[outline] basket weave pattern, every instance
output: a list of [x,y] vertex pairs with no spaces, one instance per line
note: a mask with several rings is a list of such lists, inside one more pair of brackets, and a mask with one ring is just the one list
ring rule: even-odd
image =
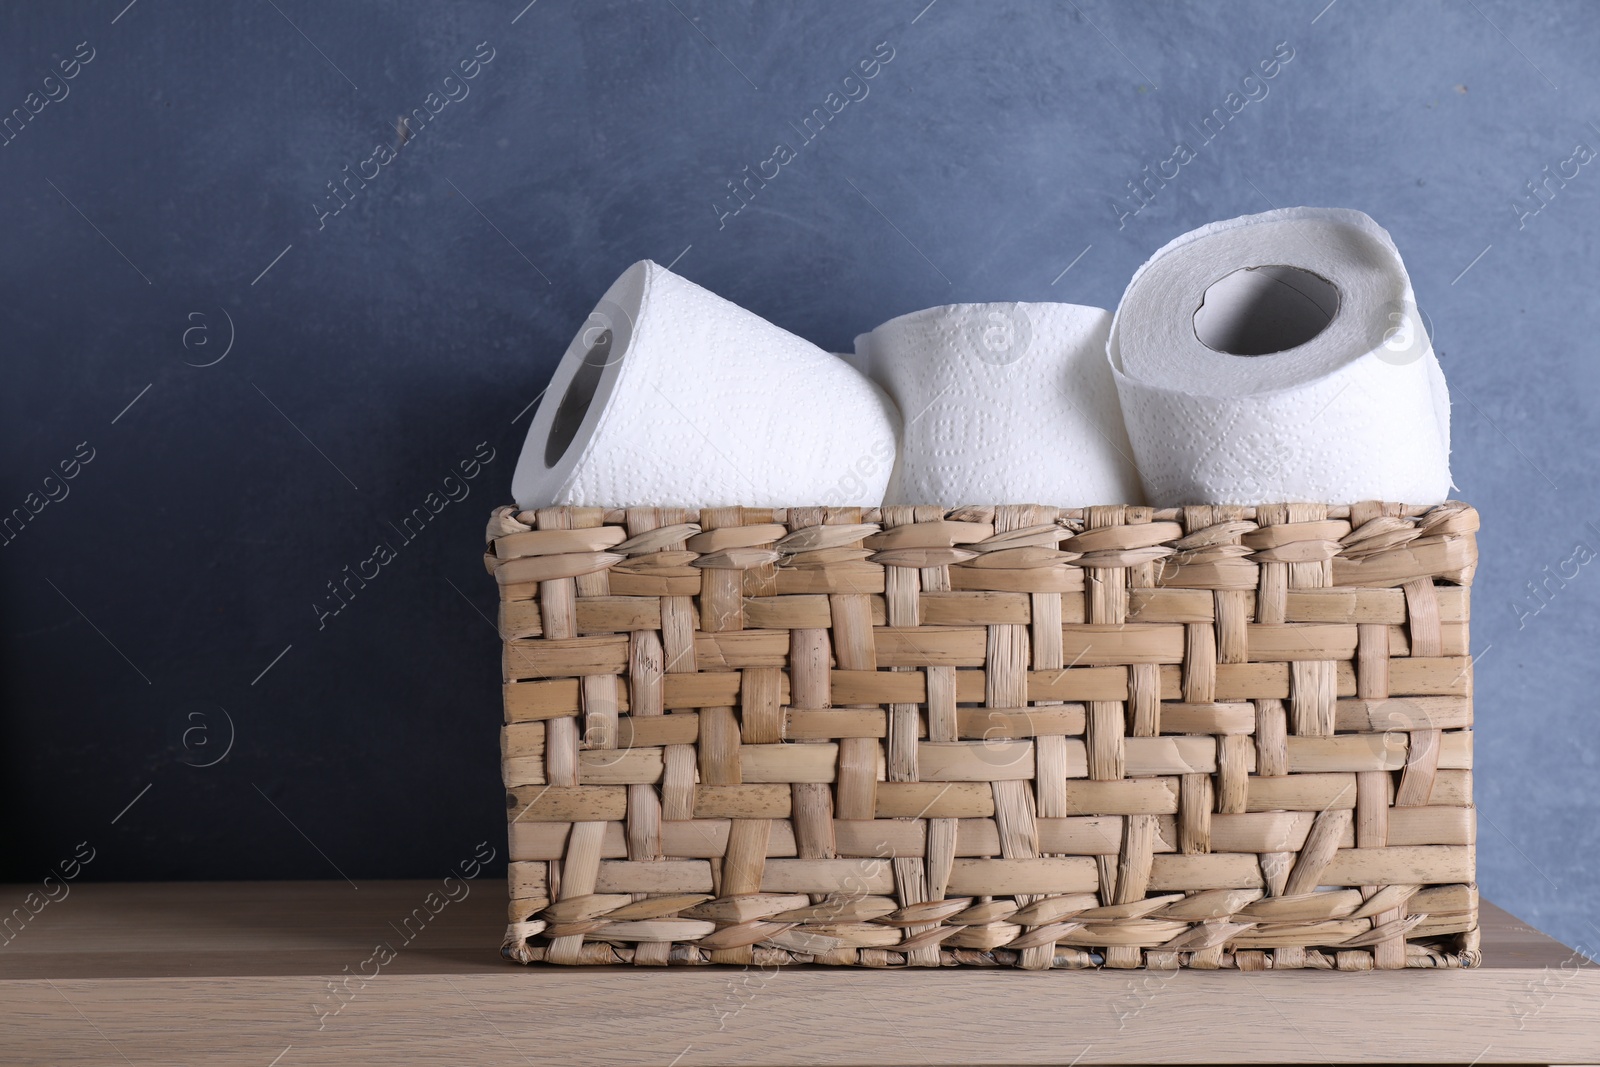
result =
[[1477,512],[1459,502],[1428,508],[1377,504],[1177,508],[930,507],[496,510],[486,560],[500,587],[511,901],[504,953],[517,960],[573,964],[778,964],[1351,970],[1471,966],[1478,961],[1467,590],[1476,560]]

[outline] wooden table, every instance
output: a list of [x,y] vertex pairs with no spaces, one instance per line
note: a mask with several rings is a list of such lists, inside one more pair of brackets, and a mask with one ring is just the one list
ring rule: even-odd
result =
[[[436,882],[79,884],[21,924],[13,916],[0,949],[0,1064],[240,1064],[287,1067],[309,1064],[667,1064],[1310,1063],[1315,1062],[1600,1063],[1600,968],[1498,909],[1485,905],[1484,966],[1474,971],[1215,973],[789,970],[775,973],[727,968],[648,970],[524,968],[499,959],[504,888],[486,879],[452,902]],[[0,915],[9,914],[35,886],[0,886]]]

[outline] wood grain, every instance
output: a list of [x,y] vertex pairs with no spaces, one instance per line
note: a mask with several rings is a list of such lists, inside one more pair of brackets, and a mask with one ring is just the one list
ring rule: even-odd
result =
[[[1494,907],[1482,905],[1484,964],[1473,970],[1381,972],[1001,972],[967,969],[872,971],[814,966],[770,972],[738,967],[671,969],[521,967],[499,959],[504,886],[489,879],[450,886],[455,897],[423,924],[405,919],[446,889],[442,881],[390,882],[72,885],[68,896],[43,908],[0,951],[0,1062],[72,1065],[169,1063],[295,1067],[308,1064],[734,1064],[1353,1063],[1593,1063],[1600,1048],[1600,968]],[[396,950],[376,978],[346,980],[350,992],[336,998],[327,983],[359,972],[381,942]],[[33,887],[0,888],[0,904],[9,913]]]

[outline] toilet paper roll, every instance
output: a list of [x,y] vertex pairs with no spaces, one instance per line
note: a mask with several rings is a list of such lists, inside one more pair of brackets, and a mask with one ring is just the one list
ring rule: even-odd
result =
[[842,360],[860,373],[867,375],[868,371],[865,360],[861,354],[853,351],[844,353],[833,353],[837,358]]
[[894,463],[898,416],[881,389],[839,358],[647,260],[634,264],[610,287],[564,354],[529,429],[513,479],[513,495],[519,506],[878,506]]
[[995,303],[935,307],[896,318],[857,338],[857,354],[866,373],[884,388],[900,409],[903,421],[900,458],[885,503],[952,506],[983,503],[1031,503],[1064,506],[1141,502],[1141,493],[1104,349],[1111,316],[1104,309],[1057,303]]
[[1295,207],[1219,222],[1181,236],[1158,251],[1133,277],[1116,312],[1107,351],[1147,499],[1152,506],[1305,501],[1340,504],[1375,499],[1421,504],[1441,503],[1450,493],[1448,393],[1398,251],[1388,233],[1360,211]]

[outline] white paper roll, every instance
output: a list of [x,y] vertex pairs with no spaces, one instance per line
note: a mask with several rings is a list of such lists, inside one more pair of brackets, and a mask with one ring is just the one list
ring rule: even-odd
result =
[[530,427],[513,479],[513,495],[519,506],[878,506],[894,463],[898,416],[882,391],[844,361],[648,260],[634,264],[610,287],[564,354]]
[[1133,277],[1116,312],[1107,351],[1148,502],[1158,507],[1205,503],[1238,504],[1288,501],[1344,503],[1378,499],[1419,504],[1441,503],[1449,495],[1449,397],[1401,259],[1388,233],[1360,211],[1296,207],[1219,222],[1181,236],[1158,251]]
[[1104,349],[1111,316],[1104,309],[1056,303],[1000,303],[939,306],[896,318],[855,339],[862,366],[898,405],[903,421],[900,458],[885,503],[952,506],[987,503],[1031,503],[1064,506],[1141,502],[1142,497]]

